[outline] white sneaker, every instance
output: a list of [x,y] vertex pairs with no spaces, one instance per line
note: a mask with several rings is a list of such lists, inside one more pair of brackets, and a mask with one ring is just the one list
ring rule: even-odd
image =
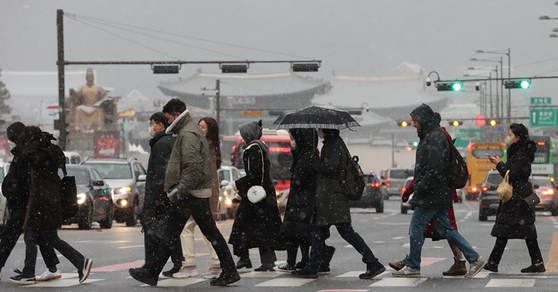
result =
[[475,261],[471,263],[470,264],[469,272],[463,277],[467,278],[472,278],[475,276],[482,270],[486,263],[486,260],[479,256],[479,258]]
[[61,274],[59,270],[57,270],[53,273],[48,270],[41,274],[41,275],[36,277],[36,280],[39,281],[48,281],[61,278]]
[[222,271],[220,267],[217,267],[211,266],[206,274],[202,275],[202,278],[207,279],[215,279],[219,277]]
[[173,277],[176,278],[185,278],[194,277],[199,275],[199,271],[198,271],[196,266],[182,266],[179,272],[174,274]]
[[404,266],[403,268],[398,271],[391,272],[393,273],[391,274],[395,277],[418,278],[420,278],[420,270],[416,269],[413,269],[408,266]]

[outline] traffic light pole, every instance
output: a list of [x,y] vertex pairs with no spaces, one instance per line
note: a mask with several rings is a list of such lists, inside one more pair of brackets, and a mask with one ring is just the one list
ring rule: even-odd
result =
[[58,57],[57,68],[58,66],[58,87],[59,113],[59,122],[58,120],[59,139],[58,144],[62,150],[66,150],[67,138],[66,125],[65,102],[65,79],[64,56],[64,44],[63,21],[63,10],[57,10],[57,35]]

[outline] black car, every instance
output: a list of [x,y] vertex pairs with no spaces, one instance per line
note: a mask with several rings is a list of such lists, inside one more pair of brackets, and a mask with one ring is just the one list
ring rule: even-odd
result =
[[364,173],[365,186],[362,197],[359,201],[349,201],[350,207],[375,208],[377,213],[384,213],[384,198],[385,194],[383,190],[381,182],[375,173]]
[[98,222],[102,228],[112,228],[114,213],[114,205],[112,199],[111,189],[104,181],[96,170],[90,166],[76,165],[66,165],[68,176],[75,176],[77,191],[77,196],[79,208],[77,215],[65,221],[65,224],[77,223],[80,229],[90,229],[93,222]]
[[499,172],[491,169],[487,175],[485,181],[482,185],[480,189],[479,196],[479,221],[486,221],[488,216],[492,216],[497,214],[498,209],[500,201],[496,191],[499,185],[503,180],[503,179]]

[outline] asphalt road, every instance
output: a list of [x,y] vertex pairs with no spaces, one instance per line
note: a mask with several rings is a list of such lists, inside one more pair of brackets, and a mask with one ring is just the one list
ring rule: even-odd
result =
[[[61,263],[58,268],[64,273],[61,279],[25,287],[9,282],[8,277],[14,275],[13,268],[23,268],[24,244],[22,236],[2,272],[0,291],[19,291],[36,288],[46,291],[89,291],[93,292],[112,291],[145,291],[149,289],[168,291],[200,291],[222,289],[229,291],[340,291],[455,291],[507,291],[511,288],[518,292],[529,288],[538,291],[555,291],[558,284],[558,273],[554,272],[558,264],[558,221],[548,213],[539,213],[536,224],[539,236],[539,242],[547,268],[547,273],[532,275],[521,274],[520,270],[530,265],[530,260],[524,240],[510,240],[497,273],[482,272],[472,280],[461,277],[443,277],[441,273],[452,265],[453,258],[446,241],[427,241],[423,248],[421,278],[417,279],[394,278],[389,270],[372,280],[360,280],[357,275],[366,270],[360,255],[341,238],[333,227],[328,244],[338,248],[331,263],[332,272],[317,279],[298,279],[281,272],[243,273],[240,281],[226,288],[210,287],[208,281],[202,278],[180,279],[167,279],[161,275],[158,288],[151,288],[132,279],[127,272],[128,268],[142,266],[144,256],[142,227],[126,227],[122,224],[116,224],[109,230],[101,229],[95,224],[93,229],[85,231],[77,230],[77,225],[65,226],[59,233],[60,237],[94,260],[92,274],[84,284],[78,284],[77,274],[74,267],[60,254]],[[409,251],[408,227],[412,212],[406,215],[400,214],[399,202],[394,198],[385,202],[385,213],[377,214],[371,209],[353,209],[353,224],[356,231],[360,233],[383,264],[402,259]],[[466,201],[454,206],[459,230],[484,258],[488,257],[495,241],[490,235],[494,217],[485,222],[478,222],[478,201]],[[196,235],[197,262],[200,273],[206,272],[211,261],[198,229]],[[230,233],[232,220],[217,222],[226,239]],[[254,266],[259,266],[259,253],[254,248],[250,255]],[[37,262],[37,276],[46,269],[40,257]],[[277,264],[284,262],[287,253],[279,250]],[[173,264],[168,263],[165,271]],[[553,250],[551,259],[551,246]]]

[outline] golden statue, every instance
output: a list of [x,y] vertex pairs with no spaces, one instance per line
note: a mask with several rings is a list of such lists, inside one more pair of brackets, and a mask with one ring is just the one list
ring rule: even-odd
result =
[[88,68],[86,74],[86,84],[76,90],[70,88],[70,97],[66,101],[67,106],[70,110],[70,114],[68,118],[68,122],[71,130],[84,133],[89,132],[93,132],[96,130],[108,130],[116,122],[114,114],[117,110],[113,98],[108,96],[108,92],[100,86],[94,84],[94,76],[92,68]]

